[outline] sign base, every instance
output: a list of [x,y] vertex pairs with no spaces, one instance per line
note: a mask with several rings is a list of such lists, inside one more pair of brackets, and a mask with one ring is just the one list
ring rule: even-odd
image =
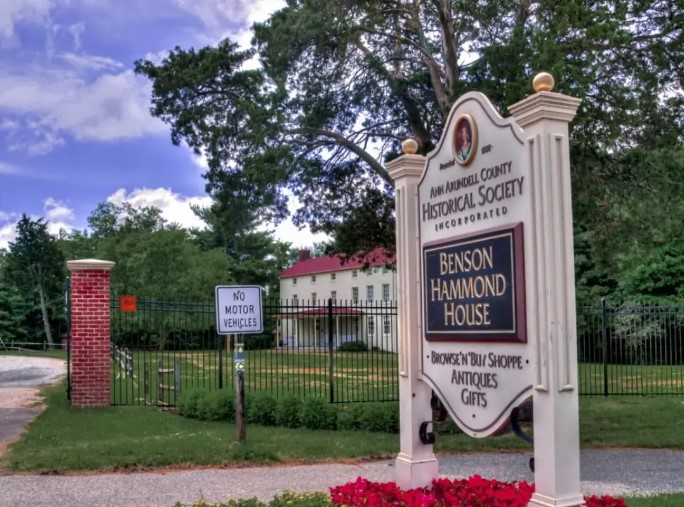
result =
[[527,507],[581,507],[586,505],[582,495],[574,495],[569,497],[551,498],[538,493],[534,493]]
[[403,453],[399,453],[395,461],[396,471],[396,482],[403,489],[411,489],[425,486],[431,484],[432,480],[438,476],[438,462],[436,458],[421,460],[411,460],[410,456]]

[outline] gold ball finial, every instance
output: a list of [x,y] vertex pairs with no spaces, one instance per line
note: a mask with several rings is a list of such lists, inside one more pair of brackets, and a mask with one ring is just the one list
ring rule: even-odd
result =
[[403,141],[401,145],[403,153],[406,154],[414,154],[417,152],[418,148],[418,144],[416,140],[412,138],[408,138]]
[[549,73],[545,72],[541,72],[534,77],[533,82],[533,89],[537,92],[545,91],[549,91],[553,90],[555,83],[553,76]]

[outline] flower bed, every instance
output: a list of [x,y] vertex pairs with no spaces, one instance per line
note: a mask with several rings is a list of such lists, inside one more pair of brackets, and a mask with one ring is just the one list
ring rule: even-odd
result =
[[[407,507],[523,507],[527,505],[534,491],[534,485],[526,482],[503,482],[485,479],[477,475],[461,480],[439,479],[433,480],[431,487],[419,488],[403,491],[394,483],[374,483],[362,478],[344,485],[331,488],[331,497],[333,504],[339,506],[368,507],[389,505]],[[606,496],[585,497],[587,507],[626,507],[624,500]]]
[[[469,478],[461,480],[439,479],[433,480],[431,487],[419,488],[403,491],[393,482],[385,483],[371,482],[360,477],[354,482],[331,488],[329,496],[321,492],[313,493],[298,493],[286,492],[266,503],[260,501],[255,498],[244,500],[230,500],[225,503],[211,505],[202,501],[195,503],[192,507],[360,507],[390,506],[395,507],[526,507],[534,491],[534,485],[526,482],[505,482],[484,479],[477,474]],[[618,499],[608,496],[585,497],[586,507],[628,507],[623,499]]]

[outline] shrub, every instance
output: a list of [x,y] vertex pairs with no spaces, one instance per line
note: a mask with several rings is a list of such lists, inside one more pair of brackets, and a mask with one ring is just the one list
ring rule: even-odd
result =
[[259,392],[246,396],[246,420],[250,423],[260,424],[266,426],[275,426],[277,423],[277,402],[274,397],[267,393]]
[[199,389],[188,389],[187,391],[183,391],[180,396],[177,403],[177,407],[179,415],[190,418],[198,418],[198,403],[207,393],[207,391]]
[[207,421],[235,421],[235,402],[232,394],[224,390],[218,390],[205,393],[204,397],[199,400],[198,407],[199,419]]
[[353,404],[342,408],[338,411],[337,424],[338,430],[357,431],[361,429],[364,410],[364,405],[360,404]]
[[286,396],[277,401],[277,422],[279,426],[283,426],[291,428],[297,428],[301,426],[301,414],[302,402],[298,397],[292,396]]
[[315,430],[332,430],[336,429],[337,423],[337,409],[321,398],[307,398],[302,402],[301,419],[302,426],[308,429]]
[[249,335],[245,337],[244,346],[244,350],[259,350],[268,349],[272,348],[273,344],[273,338],[268,335]]
[[398,433],[399,429],[399,411],[397,403],[372,403],[364,405],[364,409],[361,421],[361,429],[370,432]]
[[342,344],[338,346],[337,351],[342,352],[364,352],[368,350],[367,344],[362,341],[349,341]]

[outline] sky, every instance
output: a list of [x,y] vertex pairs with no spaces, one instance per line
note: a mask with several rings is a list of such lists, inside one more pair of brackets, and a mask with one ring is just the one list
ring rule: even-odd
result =
[[[190,208],[190,204],[208,205],[210,201],[204,190],[205,162],[186,147],[172,146],[168,126],[149,115],[151,82],[133,72],[135,59],[144,58],[159,62],[168,50],[176,46],[186,48],[207,46],[228,37],[247,47],[251,38],[250,26],[284,5],[283,0],[0,0],[0,248],[5,248],[15,235],[15,224],[22,214],[48,219],[50,232],[87,228],[87,216],[102,202],[120,203],[127,201],[136,206],[151,205],[161,208],[166,219],[189,227],[202,225]],[[306,247],[325,237],[313,237],[308,230],[300,231],[289,222],[275,228],[277,238],[291,243],[294,248]],[[273,224],[263,224],[264,228],[274,230]]]

